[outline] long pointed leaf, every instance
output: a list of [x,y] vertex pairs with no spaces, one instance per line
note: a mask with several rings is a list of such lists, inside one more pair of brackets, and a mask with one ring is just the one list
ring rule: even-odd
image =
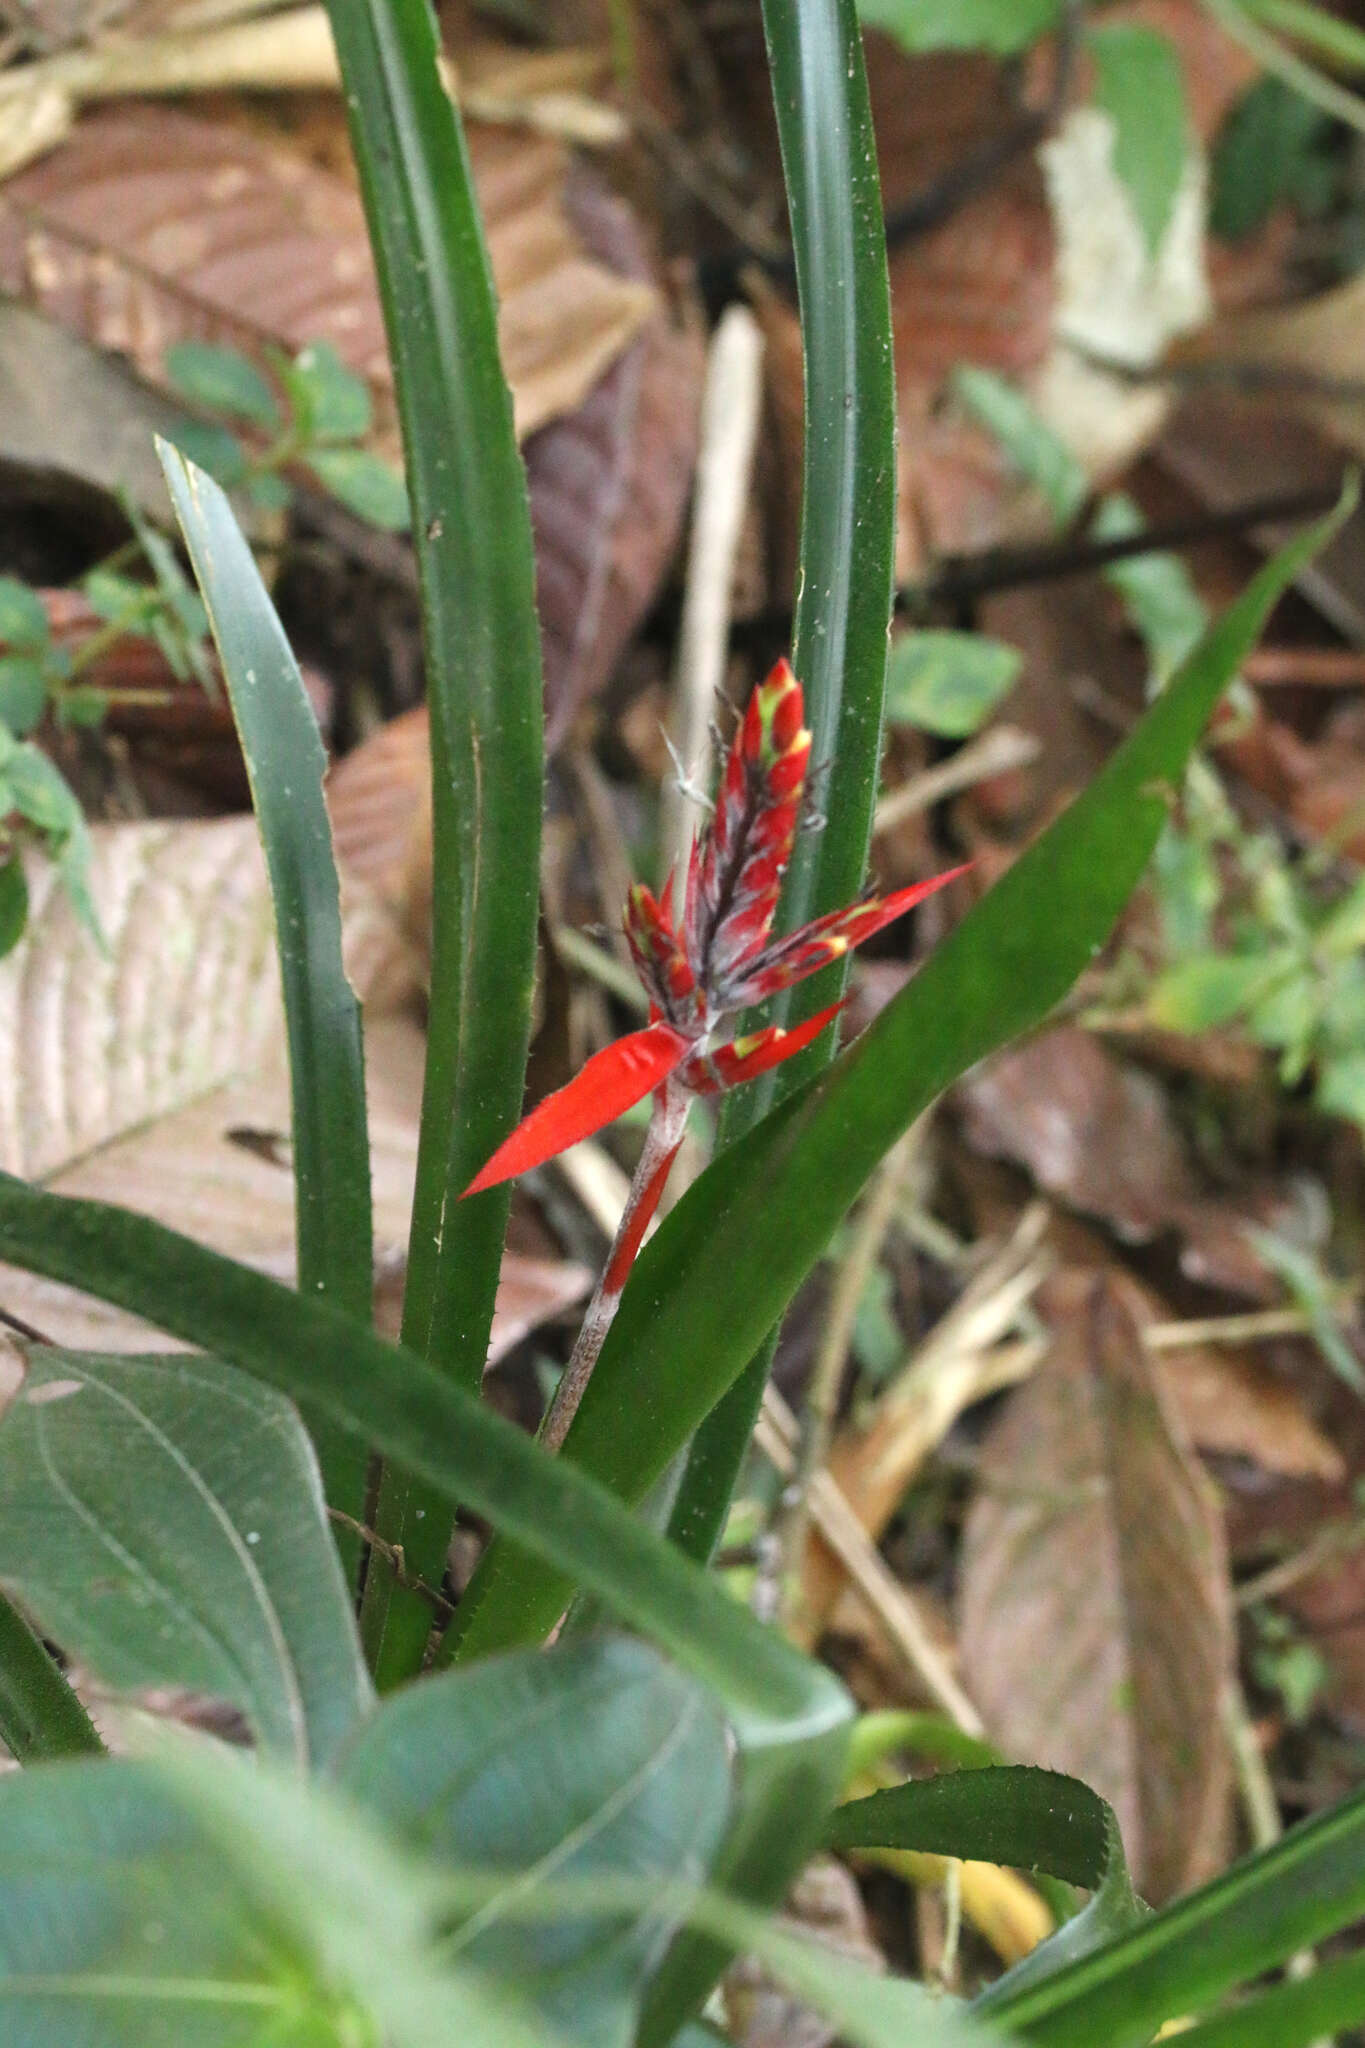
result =
[[[804,344],[804,416],[802,526],[793,623],[792,663],[804,686],[813,765],[822,778],[823,832],[798,837],[783,891],[778,928],[789,930],[852,900],[866,875],[881,749],[895,531],[895,412],[890,303],[881,197],[859,26],[853,0],[763,0],[764,23],[788,199]],[[672,1528],[694,1555],[709,1557],[749,1443],[773,1349],[762,1339],[750,1366],[697,1433],[678,1493]],[[725,1109],[721,1143],[731,1143],[834,1055],[833,1033]],[[778,995],[769,1020],[790,1023],[810,1016],[843,996],[847,963],[836,962],[800,989]]]
[[6,1596],[0,1592],[0,1738],[16,1760],[24,1764],[86,1754],[100,1755],[103,1746],[84,1708],[31,1627]]
[[[366,1323],[372,1312],[372,1257],[369,1158],[359,1006],[342,964],[339,888],[322,788],[325,755],[297,663],[226,496],[217,484],[168,443],[158,442],[158,452],[209,617],[245,759],[269,871],[282,973],[290,1062],[299,1287],[327,1297]],[[365,1449],[313,1417],[325,1491],[332,1504],[358,1520],[365,1510]],[[340,1545],[353,1566],[359,1559],[354,1537]]]
[[[464,1388],[478,1389],[485,1360],[506,1219],[506,1200],[458,1206],[458,1197],[519,1115],[530,1030],[538,883],[542,719],[540,644],[534,604],[534,561],[526,489],[498,347],[494,293],[459,117],[438,71],[438,44],[429,0],[330,0],[329,8],[384,307],[402,425],[422,592],[433,764],[434,926],[428,1058],[403,1323],[403,1341]],[[378,1560],[367,1581],[363,1631],[381,1686],[409,1676],[420,1660],[430,1621],[424,1605]],[[377,1512],[382,1535],[404,1547],[416,1575],[440,1581],[450,1520],[434,1496],[412,1496],[409,1481],[389,1477]]]

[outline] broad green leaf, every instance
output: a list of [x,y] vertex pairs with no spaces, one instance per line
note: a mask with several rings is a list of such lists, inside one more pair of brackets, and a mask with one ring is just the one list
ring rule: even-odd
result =
[[245,493],[249,501],[261,510],[270,513],[286,512],[292,501],[292,489],[287,478],[271,469],[250,475],[245,484]]
[[884,1789],[837,1807],[824,1833],[826,1846],[835,1850],[890,1846],[1044,1872],[1086,1889],[1097,1890],[1119,1870],[1125,1885],[1128,1879],[1113,1810],[1078,1779],[1032,1767],[1000,1765],[946,1772]]
[[1150,1916],[1131,1932],[1040,1982],[1016,1984],[1007,1977],[977,2000],[975,2007],[1017,2039],[1046,2048],[1073,2048],[1084,2041],[1108,2048],[1143,2048],[1167,2021],[1203,2012],[1236,1986],[1262,1975],[1365,1914],[1365,1792],[1297,1827],[1272,1848],[1247,1857],[1217,1880]]
[[1177,963],[1160,974],[1148,996],[1146,1008],[1154,1025],[1171,1030],[1194,1033],[1223,1026],[1242,1014],[1294,969],[1294,958],[1265,952],[1254,955],[1207,954]]
[[78,800],[56,765],[32,741],[16,741],[7,728],[0,722],[0,814],[14,810],[47,842],[46,850],[57,866],[78,915],[97,941],[102,943],[88,887],[90,846],[88,830]]
[[87,601],[100,617],[108,622],[140,620],[149,596],[148,586],[117,572],[96,567],[82,579],[81,588]]
[[403,475],[386,462],[362,448],[314,449],[306,458],[308,466],[324,485],[347,509],[381,529],[392,531],[406,530],[410,522],[410,510]]
[[[1235,673],[1278,595],[1333,529],[1330,521],[1307,533],[1260,572],[1081,796],[987,894],[836,1066],[714,1163],[676,1206],[640,1259],[562,1453],[630,1503],[644,1497],[777,1319],[884,1152],[952,1080],[987,1053],[1045,1017],[1104,941],[1150,856],[1186,761],[1221,691]],[[463,1655],[535,1639],[554,1624],[567,1584],[515,1555],[500,1538],[485,1555],[457,1618]]]
[[1365,2022],[1365,1954],[1357,1954],[1321,1965],[1307,1975],[1237,2003],[1231,2010],[1181,2032],[1181,2048],[1306,2048]]
[[386,2048],[553,2048],[555,2037],[529,2016],[512,1986],[494,1985],[441,1959],[437,1946],[440,1895],[433,1874],[315,1789],[205,1747],[159,1763],[68,1764],[10,1775],[0,1782],[0,2033],[9,2048],[372,2048],[382,2040]]
[[15,653],[42,653],[50,643],[51,635],[47,614],[41,599],[31,587],[14,577],[0,576],[0,646]]
[[1286,200],[1312,218],[1329,205],[1338,176],[1331,152],[1333,130],[1331,117],[1280,79],[1268,76],[1256,80],[1226,118],[1218,135],[1211,159],[1210,228],[1218,237],[1236,241],[1260,228],[1276,205]]
[[347,1596],[329,1534],[313,1454],[291,1403],[237,1373],[191,1355],[105,1356],[35,1349],[23,1386],[0,1421],[0,1582],[51,1636],[113,1689],[130,1692],[168,1683],[212,1696],[240,1708],[263,1748],[301,1765],[329,1759],[373,1701]]
[[941,49],[985,49],[1003,57],[1025,49],[1055,28],[1062,12],[1062,0],[859,0],[858,13],[864,27],[885,30],[912,53]]
[[1077,1779],[1029,1767],[995,1766],[954,1771],[888,1788],[835,1809],[825,1837],[831,1848],[888,1847],[926,1851],[1029,1869],[1090,1890],[1094,1895],[1089,1904],[1036,1949],[1005,1979],[1016,1988],[1049,1974],[1129,1929],[1145,1911],[1134,1894],[1113,1808]]
[[[372,1247],[369,1161],[359,1003],[343,968],[338,882],[322,788],[326,757],[301,675],[247,544],[221,488],[163,441],[158,451],[209,615],[248,771],[270,877],[284,994],[289,1051],[300,1290],[328,1296],[359,1319],[369,1321],[372,1295]],[[329,1426],[320,1431],[318,1448],[328,1500],[358,1520],[365,1513],[366,1453]]]
[[24,738],[40,723],[46,707],[48,694],[47,676],[41,661],[25,655],[0,655],[0,718],[17,738]]
[[[604,1638],[488,1661],[476,1670],[422,1682],[402,1691],[369,1722],[340,1762],[340,1784],[410,1846],[457,1867],[470,1864],[500,1877],[503,1887],[453,1923],[458,1954],[482,1972],[514,1980],[552,2026],[602,2047],[631,2040],[639,1994],[679,1916],[678,1898],[658,1904],[659,1889],[703,1882],[723,1838],[731,1792],[728,1735],[712,1699],[642,1644],[627,1638]],[[527,1921],[533,1896],[562,1880],[616,1875],[633,1893],[631,1911]]]
[[1191,131],[1179,55],[1169,38],[1143,25],[1124,23],[1095,28],[1087,38],[1096,64],[1095,102],[1114,122],[1114,169],[1128,192],[1150,257],[1155,257],[1169,227],[1189,156]]
[[[52,1197],[0,1176],[0,1255],[129,1307],[139,1302],[152,1320],[298,1395],[312,1396],[449,1504],[463,1497],[556,1569],[563,1568],[717,1690],[731,1717],[738,1746],[741,1794],[723,1868],[737,1868],[755,1898],[775,1901],[809,1851],[843,1770],[849,1716],[846,1697],[833,1678],[760,1627],[711,1580],[560,1459],[551,1459],[524,1434],[403,1351],[382,1341],[327,1304],[301,1296],[127,1210]],[[712,1943],[673,1982],[656,2039],[669,2040],[714,1978],[720,1954]]]
[[67,1756],[102,1753],[102,1744],[84,1708],[31,1627],[5,1595],[0,1592],[0,1740],[14,1759],[23,1765]]
[[1345,1118],[1365,1125],[1365,1051],[1328,1056],[1321,1062],[1315,1090],[1315,1103],[1324,1113]]
[[[330,0],[329,12],[384,311],[402,430],[422,598],[432,747],[434,912],[426,1081],[402,1324],[403,1343],[468,1391],[481,1386],[509,1203],[505,1189],[463,1205],[458,1198],[520,1114],[530,1033],[538,908],[543,712],[534,558],[526,484],[498,347],[497,308],[460,119],[440,69],[433,11],[421,0],[406,6]],[[430,1620],[424,1604],[377,1561],[367,1581],[361,1629],[382,1689],[411,1675],[421,1662]],[[386,1474],[375,1516],[383,1538],[402,1543],[411,1572],[439,1583],[449,1536],[449,1501],[411,1491],[410,1479]]]
[[238,437],[226,428],[203,422],[187,420],[176,425],[167,438],[187,460],[206,472],[225,488],[232,489],[239,485],[247,475],[249,465],[246,451]]
[[23,866],[18,855],[13,854],[0,865],[0,959],[12,949],[22,936],[27,924],[28,912],[28,888]]
[[184,341],[167,348],[164,367],[171,385],[182,397],[213,412],[241,419],[268,431],[279,427],[280,409],[268,382],[248,359],[230,348],[196,341]]
[[1083,465],[1019,390],[998,374],[970,365],[957,369],[950,380],[954,394],[973,418],[995,435],[1022,478],[1039,492],[1059,524],[1070,520],[1081,509],[1090,489]]
[[372,421],[372,403],[368,385],[345,366],[332,345],[320,341],[305,348],[283,372],[296,409],[298,426],[305,442],[358,440],[368,434]]
[[1349,956],[1365,945],[1365,876],[1355,882],[1332,908],[1319,927],[1315,937],[1315,945],[1324,952]]
[[972,633],[943,630],[910,632],[893,641],[888,670],[886,707],[888,722],[913,726],[945,738],[965,738],[978,730],[1015,682],[1023,659],[1017,650],[1001,642]]
[[[802,683],[814,759],[827,765],[822,791],[825,830],[799,836],[784,883],[776,928],[788,930],[852,901],[865,875],[880,764],[895,532],[894,383],[884,224],[862,47],[852,0],[764,0],[764,23],[787,193],[803,334],[804,394],[802,521],[793,615],[792,663]],[[752,1432],[776,1337],[775,1328],[765,1335],[747,1370],[699,1433],[677,1490],[674,1527],[688,1529],[694,1556],[708,1554],[721,1529]],[[834,1054],[835,1034],[828,1031],[796,1059],[728,1099],[721,1116],[720,1144],[731,1144]],[[847,963],[813,977],[766,1008],[765,1022],[797,1023],[840,997]]]

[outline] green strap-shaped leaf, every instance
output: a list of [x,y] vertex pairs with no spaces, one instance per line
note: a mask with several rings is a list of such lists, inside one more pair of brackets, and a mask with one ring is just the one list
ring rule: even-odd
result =
[[1365,2018],[1365,1954],[1358,1954],[1320,1966],[1303,1979],[1288,1981],[1180,2034],[1182,2048],[1307,2048],[1307,2044],[1332,2038],[1342,2029],[1358,2027]]
[[[822,831],[798,837],[782,893],[778,928],[788,930],[855,899],[865,876],[879,769],[894,559],[895,503],[895,414],[889,290],[881,199],[860,34],[852,0],[764,0],[764,22],[787,192],[804,342],[803,511],[790,658],[801,682],[826,823]],[[749,1369],[699,1431],[679,1486],[670,1530],[691,1556],[707,1559],[718,1536],[753,1428],[773,1350],[766,1331]],[[726,1103],[722,1117],[722,1143],[733,1142],[834,1054],[833,1030],[802,1055]],[[826,971],[764,1008],[765,1022],[799,1022],[840,998],[847,964]]]
[[1128,1934],[1039,1982],[1013,1972],[979,1999],[973,2009],[987,2015],[1015,2038],[1047,2048],[1073,2048],[1077,2042],[1103,2043],[1103,2048],[1141,2048],[1172,2018],[1206,2010],[1233,1988],[1263,1974],[1365,1914],[1365,1792],[1292,1830],[1274,1847],[1245,1858],[1213,1883],[1148,1917]]
[[[438,43],[428,0],[330,0],[329,10],[384,307],[402,426],[422,593],[433,768],[434,907],[428,1058],[403,1320],[403,1342],[468,1390],[478,1390],[486,1354],[508,1205],[506,1190],[461,1205],[458,1197],[519,1115],[531,1021],[541,798],[541,674],[529,509],[497,341],[496,307],[463,134],[437,63]],[[382,1687],[416,1670],[429,1632],[429,1610],[378,1561],[368,1580],[362,1632]],[[390,1474],[377,1512],[381,1534],[403,1545],[413,1573],[439,1583],[449,1534],[449,1508]]]
[[[207,610],[245,759],[269,872],[283,984],[290,1063],[299,1288],[330,1299],[365,1323],[371,1318],[372,1252],[369,1161],[359,1006],[342,964],[339,888],[322,788],[326,759],[302,677],[247,543],[222,489],[169,443],[158,442],[158,452]],[[356,1520],[363,1516],[366,1449],[313,1417],[327,1498]],[[358,1556],[354,1537],[340,1546],[351,1562]]]
[[292,1403],[238,1373],[194,1356],[104,1356],[38,1349],[0,1425],[0,1583],[107,1686],[134,1692],[161,1684],[185,1687],[237,1706],[261,1747],[301,1767],[327,1761],[374,1702],[346,1588],[331,1539],[311,1446]]
[[102,1753],[102,1744],[85,1710],[31,1627],[4,1594],[0,1592],[0,1740],[21,1765],[65,1757]]
[[[627,1501],[641,1501],[770,1331],[885,1151],[957,1075],[1046,1015],[1101,946],[1144,869],[1197,736],[1281,592],[1334,528],[1330,520],[1309,531],[1264,568],[1209,634],[1082,796],[1027,850],[832,1069],[726,1153],[690,1188],[641,1257],[562,1453]],[[554,1624],[568,1586],[498,1540],[488,1551],[457,1619],[461,1656],[537,1639]]]

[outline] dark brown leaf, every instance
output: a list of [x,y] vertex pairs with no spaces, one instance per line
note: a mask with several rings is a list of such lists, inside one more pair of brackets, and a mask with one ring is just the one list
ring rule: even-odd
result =
[[[702,333],[694,317],[676,323],[662,310],[653,316],[575,411],[566,413],[528,441],[526,456],[535,544],[549,745],[559,744],[579,707],[600,689],[654,599],[678,543],[696,455],[704,355]],[[618,275],[645,281],[651,268],[644,237],[628,207],[593,183],[578,179],[570,187],[570,215],[589,252]]]
[[1121,1280],[1071,1275],[1050,1290],[1057,1334],[1052,1354],[1033,1379],[1016,1392],[987,1442],[981,1490],[967,1518],[959,1609],[964,1679],[994,1738],[1010,1755],[1078,1775],[1113,1802],[1142,1891],[1156,1900],[1170,1896],[1217,1871],[1226,1856],[1230,1765],[1221,1715],[1234,1644],[1221,1522],[1206,1479],[1170,1420],[1139,1335],[1139,1309]]

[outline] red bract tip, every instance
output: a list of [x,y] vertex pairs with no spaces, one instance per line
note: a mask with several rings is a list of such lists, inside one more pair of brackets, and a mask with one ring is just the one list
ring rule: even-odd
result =
[[511,1133],[464,1192],[467,1198],[524,1173],[599,1130],[648,1095],[678,1067],[689,1052],[689,1040],[667,1023],[659,1022],[622,1038],[592,1057],[572,1081],[543,1100]]
[[696,849],[687,895],[685,944],[697,980],[715,992],[741,956],[762,945],[768,934],[799,822],[811,737],[802,724],[802,689],[785,660],[779,662],[753,693],[733,739],[721,773],[715,811]]
[[860,945],[947,884],[967,872],[967,864],[882,898],[872,897],[821,917],[751,955],[731,985],[727,997],[733,1007],[742,1008],[760,1002],[806,978]]
[[746,1083],[804,1050],[833,1020],[845,1006],[841,1000],[791,1028],[770,1026],[694,1057],[679,1070],[683,1084],[699,1093],[708,1094]]

